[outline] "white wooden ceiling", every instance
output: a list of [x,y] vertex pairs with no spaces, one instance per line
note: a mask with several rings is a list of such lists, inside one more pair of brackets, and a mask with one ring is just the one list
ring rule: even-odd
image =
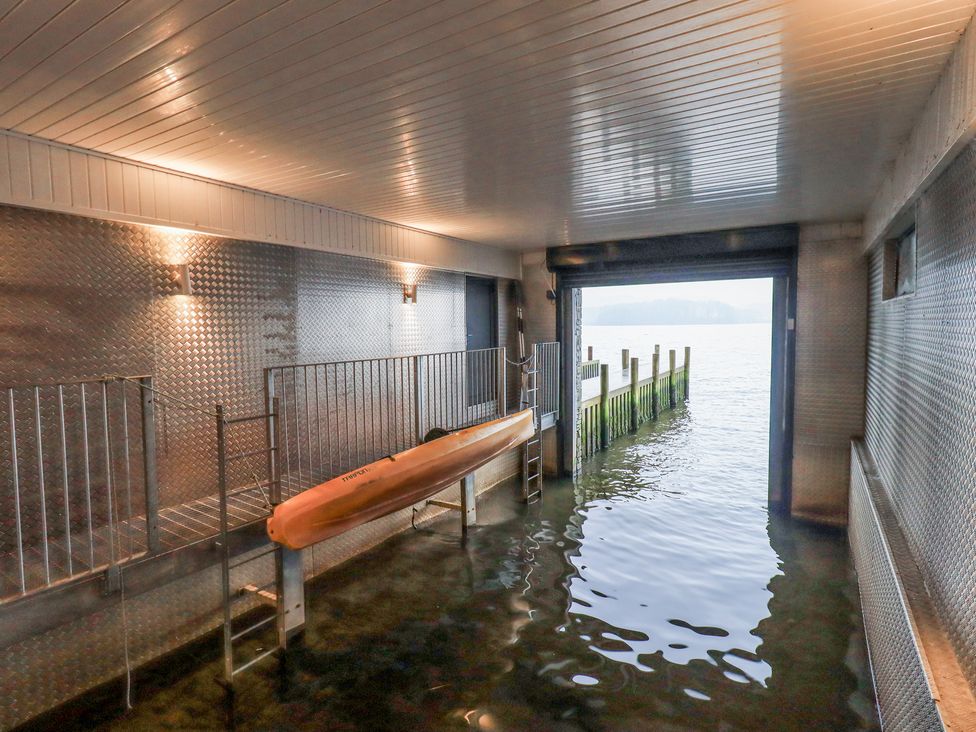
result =
[[447,0],[0,0],[0,127],[477,241],[527,247],[756,224],[860,218],[888,163],[918,115],[951,50],[973,13],[976,0]]

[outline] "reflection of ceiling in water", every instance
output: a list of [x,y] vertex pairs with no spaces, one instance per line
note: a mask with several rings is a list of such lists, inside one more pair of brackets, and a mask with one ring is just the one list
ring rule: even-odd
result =
[[87,3],[19,3],[0,20],[0,127],[476,240],[528,247],[750,224],[853,217],[862,213],[885,168],[921,110],[976,0],[494,0],[239,3],[178,3],[147,17],[132,0],[93,9]]

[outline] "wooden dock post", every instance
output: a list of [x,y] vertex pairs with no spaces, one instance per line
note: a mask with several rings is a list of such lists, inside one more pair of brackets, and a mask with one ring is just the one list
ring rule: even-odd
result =
[[610,382],[609,367],[607,364],[600,364],[600,443],[601,449],[607,449],[610,442],[610,427],[609,386]]
[[630,384],[631,412],[630,416],[631,420],[631,431],[636,432],[639,426],[640,420],[639,368],[639,359],[635,357],[630,360]]
[[659,419],[660,407],[659,382],[660,359],[659,346],[655,346],[655,350],[652,357],[652,384],[651,413],[653,420]]
[[690,392],[690,366],[691,350],[690,346],[685,346],[684,375],[684,398],[687,402]]
[[594,351],[593,346],[588,346],[587,349],[587,361],[592,361],[594,357]]
[[676,353],[675,349],[669,349],[669,405],[671,409],[675,409],[677,405],[676,363]]
[[627,371],[630,365],[630,353],[629,349],[622,349],[621,353],[622,369],[623,373]]

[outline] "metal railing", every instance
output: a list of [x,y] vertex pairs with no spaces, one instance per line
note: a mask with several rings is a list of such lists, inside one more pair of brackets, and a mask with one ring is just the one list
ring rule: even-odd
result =
[[506,412],[506,375],[504,347],[421,355],[272,367],[265,370],[266,403],[278,397],[281,441],[278,474],[286,489],[299,491],[420,443],[431,429],[455,430],[503,416]]
[[584,380],[594,378],[598,378],[600,373],[600,360],[592,359],[582,362],[580,365],[580,378]]
[[26,386],[3,388],[5,418],[0,429],[0,485],[5,486],[0,499],[0,602],[95,572],[110,571],[122,563],[159,547],[155,517],[158,507],[151,376]]

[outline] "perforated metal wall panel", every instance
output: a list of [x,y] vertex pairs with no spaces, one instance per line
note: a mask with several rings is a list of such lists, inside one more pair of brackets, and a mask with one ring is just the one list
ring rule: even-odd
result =
[[976,684],[976,524],[973,519],[976,484],[976,328],[976,149],[970,144],[921,198],[917,210],[918,275],[915,295],[882,301],[882,251],[872,255],[865,437],[938,613],[970,684]]
[[[464,274],[416,266],[78,217],[0,206],[0,333],[0,386],[119,374],[154,374],[157,387],[206,407],[220,401],[238,415],[262,410],[262,368],[308,358],[319,360],[395,355],[464,348]],[[131,664],[138,665],[194,638],[219,623],[219,587],[216,568],[187,576],[145,594],[128,598],[125,625],[119,604],[0,650],[0,729],[8,728],[124,672],[125,638]],[[157,410],[161,506],[183,503],[215,492],[214,425],[208,416],[161,405]],[[306,556],[306,572],[320,572],[410,526],[409,509],[369,524],[316,547]],[[480,491],[518,470],[514,451],[477,471]],[[194,295],[177,295],[170,264],[190,263]],[[417,305],[403,305],[401,283],[411,279],[419,284]],[[271,567],[253,564],[255,585],[269,582]],[[510,287],[500,286],[500,312],[510,313]],[[510,315],[503,319],[505,340],[511,338]],[[450,488],[443,497],[457,499],[457,488]]]

